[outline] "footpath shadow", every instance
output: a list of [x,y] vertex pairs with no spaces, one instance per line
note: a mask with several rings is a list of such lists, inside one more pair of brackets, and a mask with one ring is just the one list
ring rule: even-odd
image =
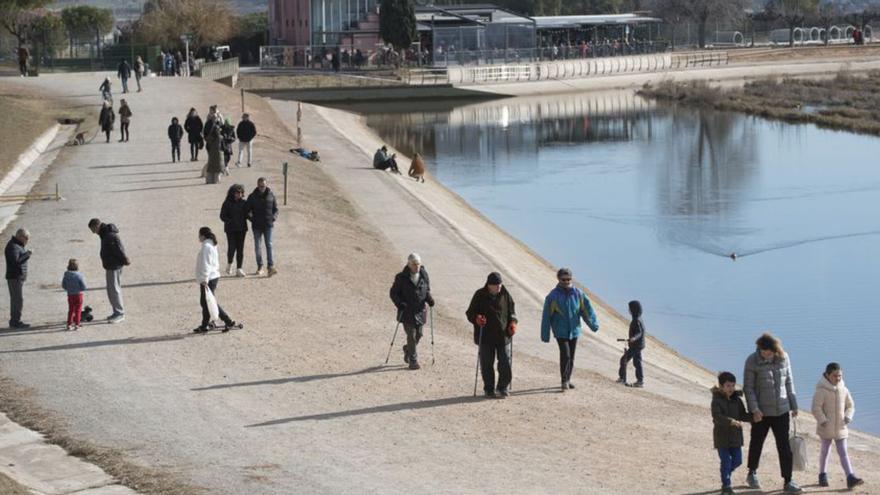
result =
[[[111,176],[131,176],[154,175],[172,174],[195,173],[199,171],[196,169],[188,169],[184,170],[177,170],[161,171],[139,172],[129,172],[125,173],[111,174]],[[167,163],[171,163],[170,161]]]
[[0,337],[41,334],[61,332],[66,332],[66,323],[62,322],[58,323],[51,323],[39,325],[34,325],[27,329],[5,328],[0,329]]
[[168,161],[161,162],[139,163],[128,164],[108,165],[99,165],[87,167],[90,169],[111,169],[115,168],[136,167],[144,166],[161,165],[172,165],[172,162]]
[[247,382],[214,385],[190,389],[193,391],[203,391],[264,385],[280,385],[290,383],[301,383],[346,377],[372,373],[376,373],[405,370],[407,366],[397,366],[393,367],[383,366],[376,366],[351,372],[341,373],[323,374],[281,378]]
[[[747,485],[742,485],[733,487],[736,491],[737,494],[750,495],[755,495],[762,494],[766,495],[770,494],[774,494],[778,493],[781,494],[784,492],[782,490],[770,491],[766,491],[749,489]],[[721,492],[718,488],[704,491],[683,493],[680,495],[715,495]]]
[[349,417],[392,412],[404,410],[415,410],[441,407],[480,402],[491,399],[475,398],[470,395],[430,400],[399,403],[328,413],[301,416],[279,419],[244,426],[248,428],[272,426],[289,423],[314,420],[316,421],[329,420]]
[[[143,179],[124,181],[120,182],[122,184],[145,184],[163,182],[167,182],[187,180],[203,179],[199,176],[187,176],[185,177],[159,178],[155,178]],[[192,173],[196,173],[199,171],[187,171]]]
[[[189,284],[198,285],[194,278],[189,278],[189,279],[161,282],[145,282],[129,284],[125,283],[122,286],[123,290],[148,287],[153,287],[174,285]],[[236,281],[242,281],[251,278],[258,278],[260,277],[248,276],[244,277],[232,276],[222,276],[220,280],[225,283]],[[86,292],[101,291],[105,291],[107,286],[97,286],[95,287],[89,287],[85,289]],[[64,292],[64,288],[56,288],[55,292]]]
[[191,188],[204,186],[211,184],[206,184],[203,182],[192,184],[173,185],[165,186],[161,186],[138,188],[126,189],[109,191],[112,193],[117,193],[136,192],[156,190],[162,190],[182,188]]
[[[139,338],[133,337],[109,340],[84,342],[47,346],[28,349],[8,350],[0,351],[0,354],[16,354],[21,353],[44,352],[61,351],[105,347],[109,346],[128,345],[144,344],[177,341],[192,338],[204,338],[210,336],[224,335],[220,332],[210,332],[203,334],[197,334],[193,332]],[[105,320],[100,323],[106,323]]]

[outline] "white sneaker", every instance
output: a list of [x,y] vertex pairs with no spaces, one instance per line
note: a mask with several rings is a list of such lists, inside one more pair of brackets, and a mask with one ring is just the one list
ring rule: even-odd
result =
[[260,276],[262,276],[265,272],[263,268],[261,266],[255,273],[255,275]]
[[236,274],[237,277],[245,277],[246,275],[245,271],[243,269],[239,268],[238,267]]
[[231,263],[227,265],[227,275],[231,275],[230,276],[234,274],[234,269],[232,264]]

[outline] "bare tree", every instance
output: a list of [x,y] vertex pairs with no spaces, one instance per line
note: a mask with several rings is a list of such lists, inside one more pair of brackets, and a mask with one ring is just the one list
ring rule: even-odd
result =
[[746,5],[750,2],[746,0],[687,0],[687,5],[688,17],[696,23],[698,27],[698,40],[700,48],[704,48],[706,44],[708,20],[713,19],[727,21],[739,21],[744,17]]
[[37,10],[51,2],[51,0],[0,0],[0,25],[16,38],[19,49],[23,46],[32,30],[34,23],[38,21],[40,14]]
[[794,46],[794,29],[803,25],[807,18],[816,14],[818,9],[819,0],[769,0],[765,5],[765,10],[769,9],[777,12],[784,21],[789,31],[789,46]]
[[159,44],[163,46],[175,46],[179,44],[181,35],[188,34],[192,36],[190,45],[196,49],[227,40],[236,32],[235,17],[228,3],[224,0],[148,0],[144,8],[144,13],[137,24],[140,30],[139,36],[151,43]]
[[678,25],[682,24],[689,18],[690,12],[689,8],[690,4],[689,0],[658,0],[655,7],[654,14],[664,20],[670,27],[670,44],[673,52],[675,48],[675,33]]

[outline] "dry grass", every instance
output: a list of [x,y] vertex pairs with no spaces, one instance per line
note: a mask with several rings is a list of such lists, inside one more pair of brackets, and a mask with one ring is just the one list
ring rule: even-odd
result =
[[0,494],[7,495],[31,495],[31,493],[24,487],[3,474],[0,472]]
[[[100,467],[124,485],[146,495],[187,495],[205,492],[202,489],[182,482],[169,475],[127,461],[122,452],[98,446],[71,436],[62,422],[57,416],[39,407],[33,399],[33,391],[23,388],[6,378],[0,378],[0,411],[4,412],[11,420],[25,427],[43,434],[47,442],[60,446],[70,454]],[[0,478],[0,493],[5,494],[18,492],[6,492]]]
[[720,110],[742,112],[767,118],[796,123],[812,123],[822,127],[880,136],[880,71],[857,76],[847,72],[841,72],[835,78],[822,80],[792,79],[766,79],[747,83],[742,89],[724,90],[711,86],[705,82],[695,82],[680,84],[666,81],[654,86],[646,85],[639,94],[660,100],[678,102],[689,106],[714,108]]

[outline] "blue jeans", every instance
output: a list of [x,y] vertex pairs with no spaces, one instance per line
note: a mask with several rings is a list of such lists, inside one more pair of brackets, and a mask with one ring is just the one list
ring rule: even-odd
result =
[[731,487],[731,473],[735,470],[742,464],[742,447],[736,447],[734,448],[723,448],[717,449],[720,460],[720,471],[722,486],[727,487]]
[[128,78],[124,78],[125,77],[121,78],[121,81],[124,94],[128,92],[128,88],[127,84],[128,82]]
[[265,240],[268,265],[271,269],[274,265],[272,250],[272,227],[268,227],[262,231],[255,229],[253,230],[256,258],[258,269],[263,267],[262,252],[262,245],[264,238]]

